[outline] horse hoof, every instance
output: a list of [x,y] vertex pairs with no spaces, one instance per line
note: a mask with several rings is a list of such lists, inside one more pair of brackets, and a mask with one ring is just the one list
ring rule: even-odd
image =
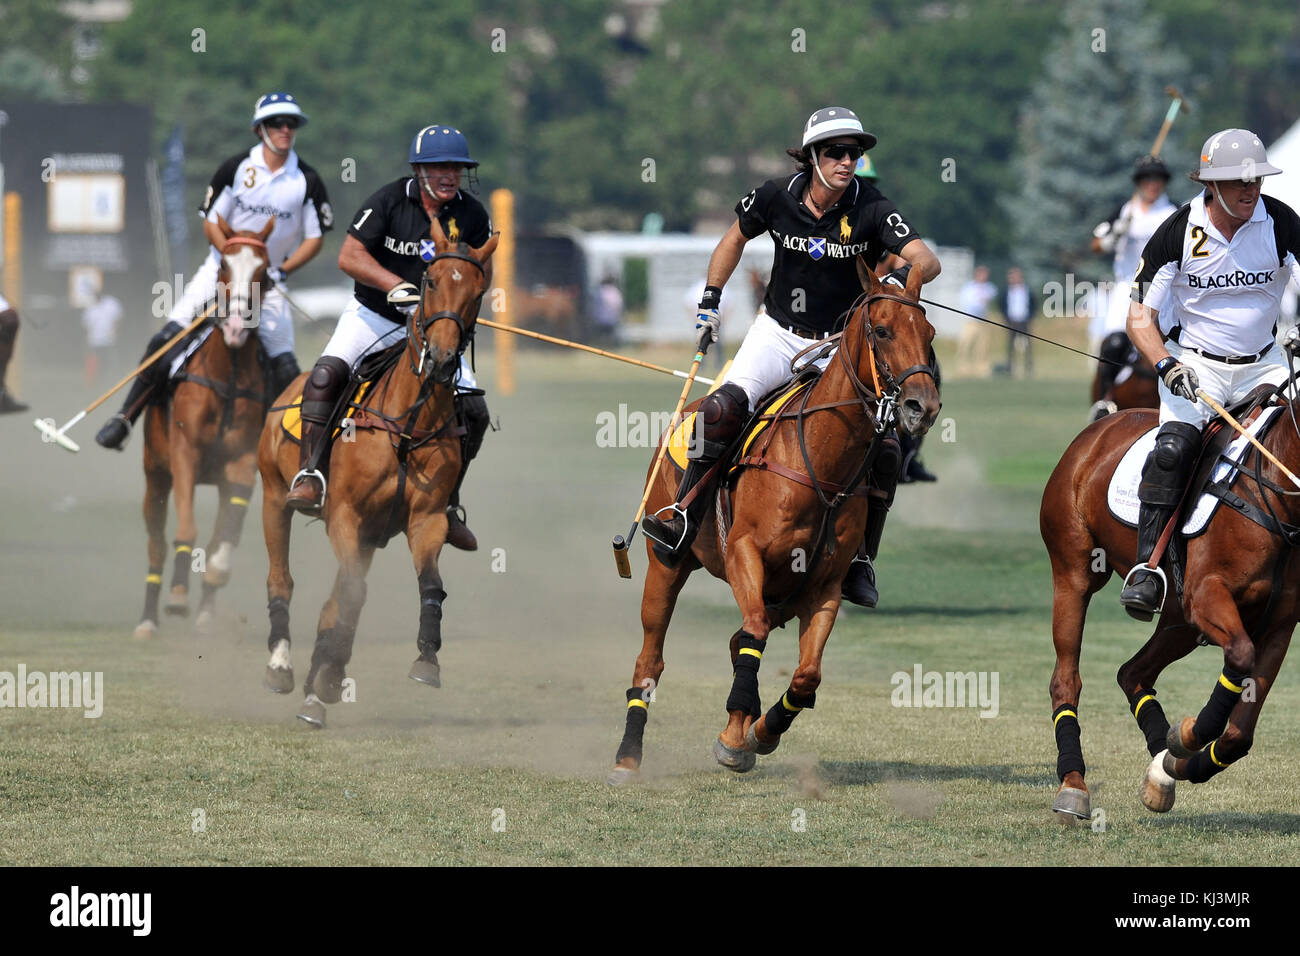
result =
[[437,688],[441,687],[440,678],[440,668],[436,661],[428,661],[420,657],[413,663],[407,676],[412,680]]
[[320,667],[314,682],[317,697],[324,703],[332,704],[337,703],[342,699],[342,684],[345,677],[345,673],[342,667],[325,664]]
[[222,570],[213,568],[210,566],[203,576],[203,583],[208,586],[214,588],[220,588],[225,586],[229,581],[232,573],[228,570]]
[[284,694],[290,693],[294,686],[294,680],[292,668],[278,668],[267,666],[262,684],[273,693]]
[[756,757],[754,753],[743,749],[734,749],[723,743],[720,738],[714,741],[713,750],[713,755],[718,763],[737,773],[745,773],[753,769],[756,763]]
[[606,783],[611,786],[618,787],[637,783],[640,779],[640,769],[617,766],[606,776]]
[[189,607],[188,603],[189,597],[188,590],[173,589],[169,593],[164,609],[167,615],[184,617],[189,615]]
[[780,738],[769,744],[764,744],[759,741],[754,730],[754,725],[751,724],[746,733],[745,750],[760,755],[768,755],[774,752],[779,746]]
[[206,636],[212,633],[215,616],[211,610],[205,608],[201,610],[196,617],[194,626],[196,633]]
[[133,633],[133,637],[138,640],[147,640],[155,638],[158,631],[158,627],[157,623],[151,620],[143,620],[138,624]]
[[1087,791],[1078,788],[1062,786],[1058,791],[1052,807],[1054,812],[1086,820],[1091,819],[1090,802],[1090,796]]
[[296,717],[317,729],[325,729],[325,706],[315,694],[308,694]]
[[1152,759],[1144,775],[1139,793],[1142,804],[1149,810],[1159,813],[1167,812],[1173,807],[1175,800],[1175,779],[1165,770],[1164,761],[1170,751],[1162,751]]
[[1183,742],[1186,737],[1190,735],[1195,722],[1190,716],[1171,726],[1167,734],[1166,742],[1168,751],[1177,759],[1190,759],[1195,752],[1187,747]]

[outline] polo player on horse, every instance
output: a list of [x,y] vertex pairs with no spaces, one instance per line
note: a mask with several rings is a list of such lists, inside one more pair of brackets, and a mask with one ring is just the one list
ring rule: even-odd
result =
[[[791,378],[790,361],[801,351],[833,334],[863,289],[855,265],[859,256],[872,268],[887,252],[898,255],[908,264],[889,278],[902,286],[909,268],[920,268],[925,282],[940,274],[940,262],[894,205],[869,182],[854,175],[858,159],[878,141],[848,108],[830,106],[815,111],[806,122],[800,148],[786,151],[798,164],[795,175],[770,180],[741,199],[736,208],[737,219],[713,251],[697,318],[701,352],[718,339],[721,292],[740,260],[746,242],[765,232],[772,234],[777,250],[764,301],[721,386],[704,399],[696,416],[697,434],[690,444],[689,461],[674,504],[645,519],[643,527],[659,559],[672,568],[687,553],[712,502],[707,487],[682,504],[739,433],[752,410],[768,392]],[[903,459],[896,438],[886,438],[868,480],[871,498],[862,556],[854,560],[843,584],[844,598],[872,608],[878,601],[873,564]]]

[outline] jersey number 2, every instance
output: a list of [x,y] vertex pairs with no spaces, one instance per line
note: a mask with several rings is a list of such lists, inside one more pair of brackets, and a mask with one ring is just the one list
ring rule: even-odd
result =
[[1195,241],[1191,251],[1191,256],[1197,258],[1209,256],[1209,251],[1204,248],[1207,238],[1205,230],[1199,226],[1193,226],[1190,230],[1190,235]]

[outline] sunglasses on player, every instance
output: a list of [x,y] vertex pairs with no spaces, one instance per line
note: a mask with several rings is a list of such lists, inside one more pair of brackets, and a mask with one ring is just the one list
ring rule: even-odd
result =
[[299,120],[293,117],[285,116],[278,116],[264,120],[264,125],[269,128],[276,129],[288,128],[292,130],[298,128],[299,124]]
[[846,157],[855,162],[866,152],[861,146],[854,144],[833,144],[822,148],[822,156],[835,160],[842,160]]

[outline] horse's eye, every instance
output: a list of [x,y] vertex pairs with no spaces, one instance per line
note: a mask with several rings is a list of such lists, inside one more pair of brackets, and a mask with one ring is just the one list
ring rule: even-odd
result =
[[887,339],[891,337],[890,331],[882,325],[883,326],[877,326],[874,331],[876,337],[883,339]]

